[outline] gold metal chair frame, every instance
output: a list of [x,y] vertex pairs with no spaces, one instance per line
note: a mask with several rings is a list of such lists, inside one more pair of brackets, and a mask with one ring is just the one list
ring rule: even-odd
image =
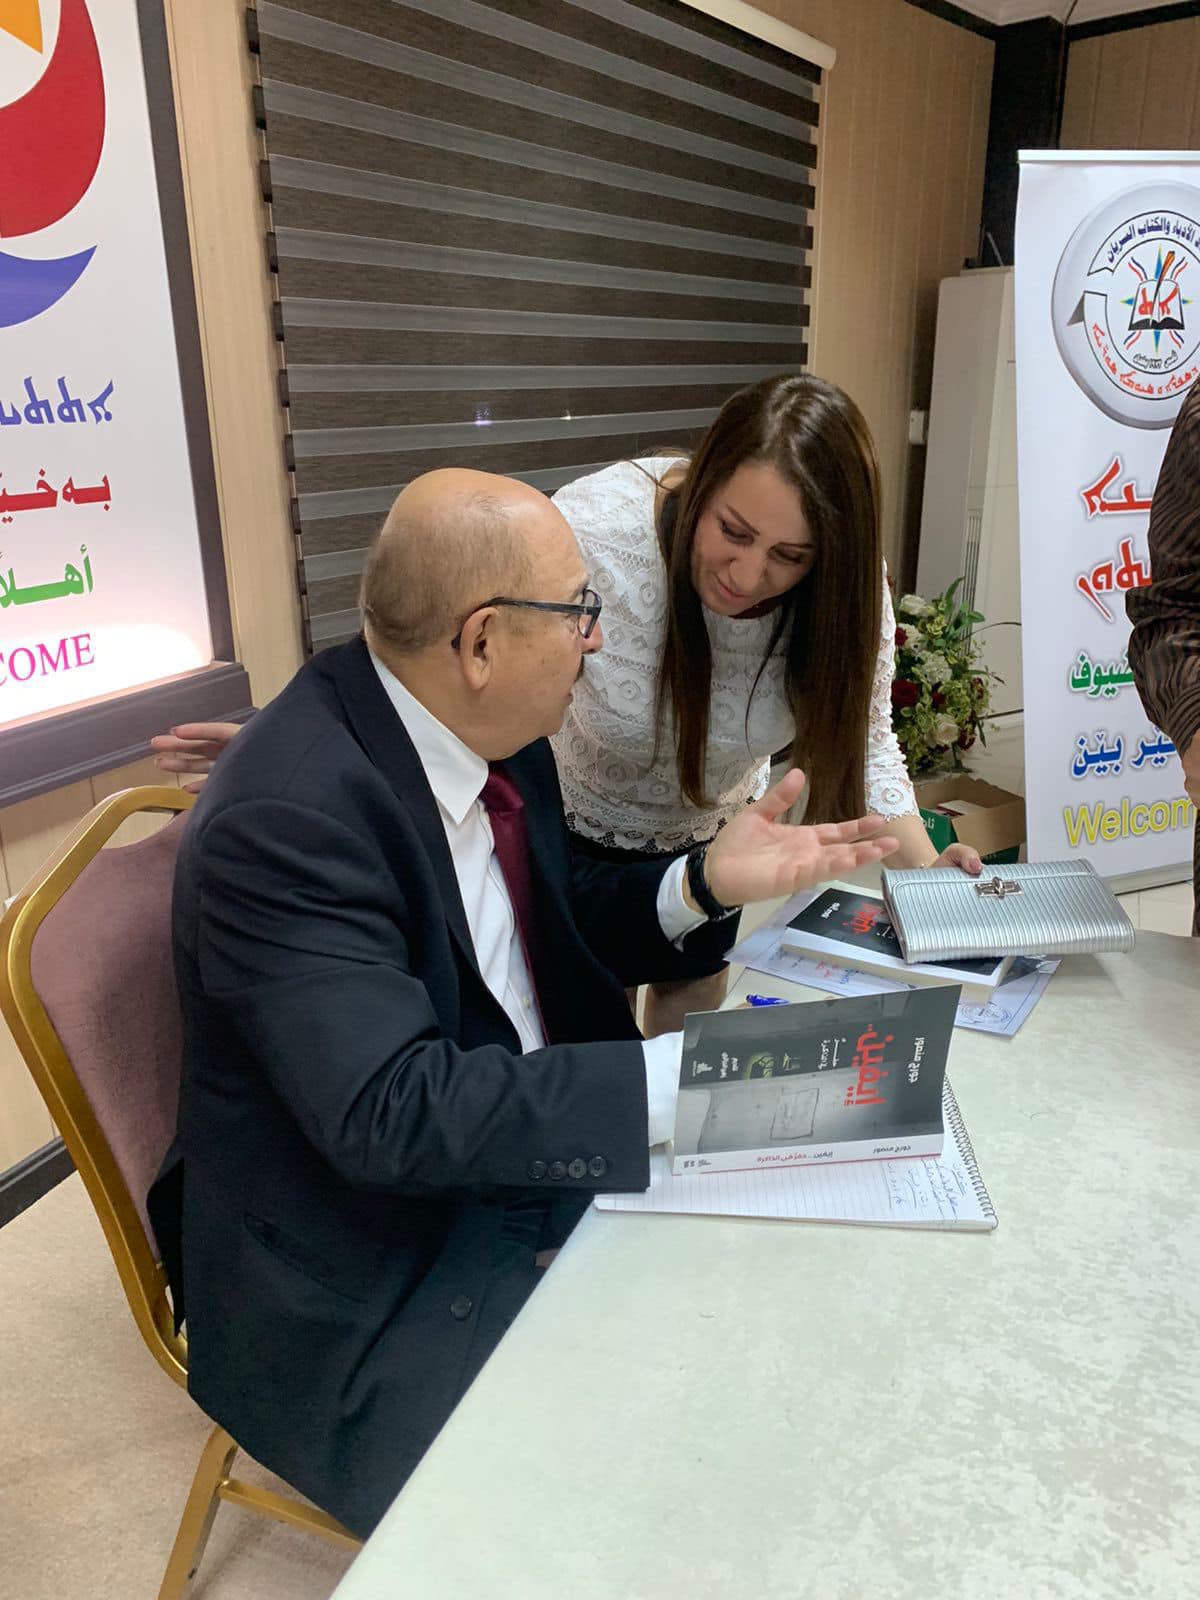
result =
[[[31,980],[31,955],[36,932],[52,908],[128,817],[141,813],[177,813],[189,809],[195,797],[171,786],[145,786],[117,792],[95,806],[32,877],[0,921],[0,1008],[89,1195],[102,1227],[137,1327],[152,1355],[176,1384],[187,1387],[187,1337],[175,1332],[165,1273],[154,1255],[131,1196],[106,1138]],[[159,1592],[159,1600],[178,1600],[199,1566],[220,1502],[224,1501],[314,1534],[341,1548],[357,1551],[363,1542],[324,1512],[296,1499],[229,1476],[239,1446],[228,1432],[216,1425],[202,1451]]]

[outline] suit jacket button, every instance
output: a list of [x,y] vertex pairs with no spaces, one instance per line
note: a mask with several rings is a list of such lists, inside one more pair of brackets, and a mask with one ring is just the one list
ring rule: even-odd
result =
[[595,1178],[601,1178],[607,1173],[608,1167],[608,1161],[603,1157],[598,1155],[592,1157],[588,1163],[588,1170],[591,1176]]
[[457,1320],[465,1320],[471,1313],[473,1306],[471,1298],[465,1295],[459,1295],[452,1300],[449,1308],[451,1316]]
[[554,1180],[561,1180],[567,1175],[567,1165],[559,1159],[549,1164],[548,1171],[549,1177]]
[[587,1165],[582,1159],[577,1157],[572,1160],[568,1165],[567,1170],[569,1177],[575,1180],[582,1179],[587,1173]]
[[543,1179],[546,1175],[547,1171],[547,1165],[544,1161],[538,1160],[530,1161],[527,1171],[527,1175],[531,1180],[536,1181]]

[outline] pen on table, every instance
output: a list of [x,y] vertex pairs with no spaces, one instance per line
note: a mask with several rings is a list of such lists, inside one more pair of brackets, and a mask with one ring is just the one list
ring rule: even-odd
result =
[[765,1006],[786,1004],[788,1002],[782,998],[753,994],[747,994],[746,999],[747,1003],[752,1006]]

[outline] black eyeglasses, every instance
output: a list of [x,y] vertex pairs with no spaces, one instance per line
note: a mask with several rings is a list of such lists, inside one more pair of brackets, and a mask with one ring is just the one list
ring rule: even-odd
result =
[[583,588],[581,601],[576,603],[545,602],[501,596],[496,596],[482,602],[467,613],[451,643],[451,648],[460,648],[462,632],[466,622],[477,610],[503,606],[544,611],[574,616],[579,634],[584,639],[590,638],[600,617],[602,606],[601,596],[592,588]]

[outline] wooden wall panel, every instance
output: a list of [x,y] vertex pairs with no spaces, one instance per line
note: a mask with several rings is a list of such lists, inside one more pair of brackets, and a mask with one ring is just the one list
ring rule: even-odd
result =
[[890,561],[902,575],[915,567],[915,529],[919,514],[923,451],[908,445],[908,412],[929,405],[938,282],[977,252],[993,54],[992,42],[899,0],[754,0],[760,9],[836,48],[838,60],[823,80],[810,368],[843,386],[860,404],[874,433],[883,474],[885,542]]
[[1145,136],[1153,147],[1174,150],[1195,149],[1200,141],[1200,109],[1197,105],[1197,96],[1200,91],[1200,17],[1146,29],[1150,44],[1142,122]]
[[290,513],[290,488],[283,455],[283,416],[278,404],[278,352],[271,321],[272,286],[266,269],[258,163],[262,152],[250,112],[253,63],[246,43],[245,0],[168,0],[167,16],[216,471],[237,653],[249,673],[256,706],[264,704],[288,681],[301,660],[300,618]]
[[1092,148],[1091,128],[1094,116],[1103,39],[1078,41],[1069,48],[1059,146],[1064,149]]
[[1193,17],[1124,30],[1074,42],[1069,50],[1061,143],[1063,149],[1138,149],[1189,150],[1200,144],[1200,18]]

